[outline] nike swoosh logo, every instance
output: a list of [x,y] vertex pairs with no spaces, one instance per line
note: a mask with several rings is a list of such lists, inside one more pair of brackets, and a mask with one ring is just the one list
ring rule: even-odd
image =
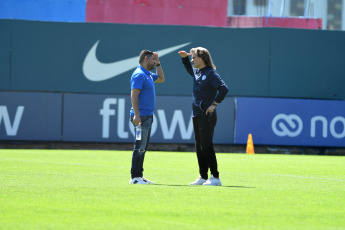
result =
[[[83,66],[83,72],[86,78],[91,81],[104,81],[122,74],[123,73],[135,68],[138,66],[138,56],[122,60],[117,61],[112,63],[103,63],[98,60],[96,56],[96,52],[99,41],[99,39],[89,51],[84,61]],[[164,49],[154,52],[157,52],[160,58],[181,48],[190,44],[191,42],[186,43]]]

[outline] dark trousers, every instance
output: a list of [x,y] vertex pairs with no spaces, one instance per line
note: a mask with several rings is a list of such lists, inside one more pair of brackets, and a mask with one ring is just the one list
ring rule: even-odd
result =
[[[131,173],[131,178],[139,177],[143,177],[143,173],[144,169],[143,166],[144,162],[145,154],[148,148],[150,139],[152,123],[153,121],[153,116],[141,116],[141,140],[135,140],[132,158]],[[136,127],[133,123],[135,131],[134,133],[136,133]],[[131,122],[133,121],[133,117],[131,117]]]
[[195,138],[195,145],[196,151],[199,167],[199,172],[202,178],[207,179],[208,177],[208,170],[209,168],[214,177],[219,177],[219,172],[218,172],[216,155],[214,150],[213,141],[214,128],[215,128],[217,120],[217,113],[212,114],[207,116],[197,116],[193,117],[193,123]]

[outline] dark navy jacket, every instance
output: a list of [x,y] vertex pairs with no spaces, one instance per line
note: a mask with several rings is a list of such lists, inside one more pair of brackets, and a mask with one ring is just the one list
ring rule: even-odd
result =
[[193,116],[199,116],[206,115],[206,110],[214,101],[218,103],[222,102],[228,92],[228,88],[215,69],[210,67],[206,67],[201,69],[193,68],[191,63],[188,57],[182,58],[182,62],[184,65],[188,73],[192,76],[194,80],[193,89]]

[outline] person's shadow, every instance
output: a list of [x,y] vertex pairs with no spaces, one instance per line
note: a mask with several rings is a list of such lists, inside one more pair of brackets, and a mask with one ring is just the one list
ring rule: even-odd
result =
[[[191,187],[199,187],[199,186],[183,185],[179,185],[163,184],[152,184],[155,186],[167,186],[178,187],[182,186]],[[255,187],[239,186],[204,186],[207,187],[220,187],[235,188],[257,188]]]

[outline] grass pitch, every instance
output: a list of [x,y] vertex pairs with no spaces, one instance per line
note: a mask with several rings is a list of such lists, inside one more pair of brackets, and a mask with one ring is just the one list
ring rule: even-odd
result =
[[195,153],[167,152],[147,152],[144,165],[146,178],[155,181],[157,185],[129,185],[131,160],[132,151],[40,150],[0,150],[0,229],[189,229],[339,229],[345,229],[345,157],[328,156],[274,155],[217,154],[222,187],[192,186],[187,185],[198,177],[197,159]]

